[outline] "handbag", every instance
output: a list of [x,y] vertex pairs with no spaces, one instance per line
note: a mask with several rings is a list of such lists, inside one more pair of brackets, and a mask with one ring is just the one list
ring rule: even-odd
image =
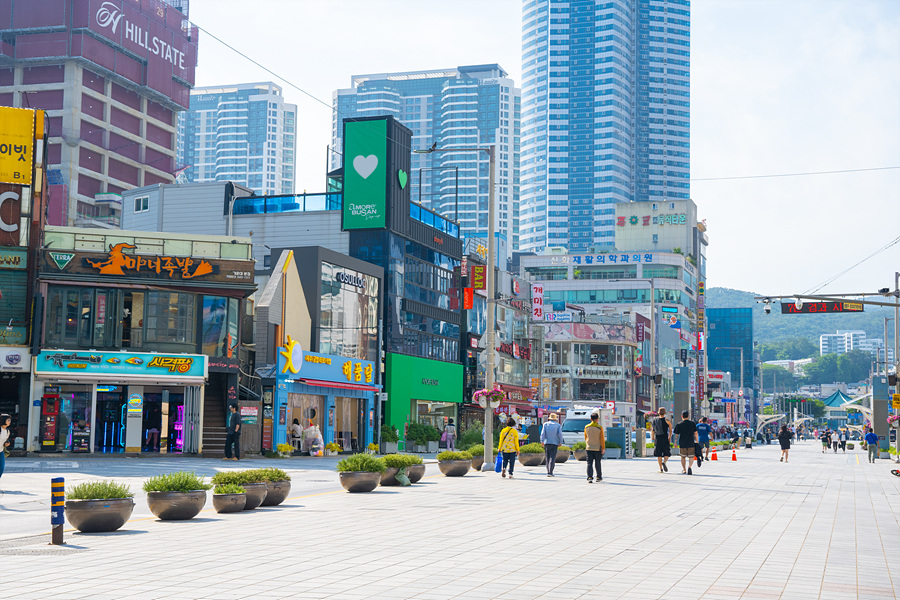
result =
[[442,442],[447,442],[447,440],[448,436],[446,431],[444,431],[441,436],[441,438],[440,438]]
[[498,452],[495,462],[495,472],[501,472],[502,468],[502,453]]

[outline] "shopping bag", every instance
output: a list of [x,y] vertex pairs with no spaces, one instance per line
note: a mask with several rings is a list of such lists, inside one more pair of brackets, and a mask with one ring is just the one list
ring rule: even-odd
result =
[[502,468],[502,454],[498,452],[495,462],[495,472],[501,472]]
[[440,441],[443,442],[447,442],[447,433],[448,432],[444,431],[441,436]]

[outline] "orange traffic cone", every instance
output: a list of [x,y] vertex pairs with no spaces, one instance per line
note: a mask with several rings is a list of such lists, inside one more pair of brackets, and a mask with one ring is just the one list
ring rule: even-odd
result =
[[736,452],[733,448],[732,452],[732,456],[731,460],[733,461],[737,461],[736,454]]
[[712,448],[712,452],[710,460],[712,461],[716,461],[718,460],[717,457],[716,446],[713,446]]

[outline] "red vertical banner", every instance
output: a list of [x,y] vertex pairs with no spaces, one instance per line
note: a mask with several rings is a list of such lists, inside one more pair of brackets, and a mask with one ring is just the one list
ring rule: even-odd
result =
[[464,288],[464,298],[463,309],[472,309],[474,304],[474,288]]

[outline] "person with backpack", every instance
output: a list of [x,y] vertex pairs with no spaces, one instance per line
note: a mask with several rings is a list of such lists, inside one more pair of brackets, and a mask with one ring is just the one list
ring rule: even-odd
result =
[[672,429],[671,422],[666,417],[666,409],[661,407],[659,410],[659,415],[653,420],[652,427],[654,434],[654,456],[657,457],[660,473],[669,471],[666,464],[671,454],[670,438]]
[[507,420],[506,426],[501,432],[498,447],[498,451],[503,455],[501,476],[505,478],[507,475],[507,466],[509,470],[509,478],[512,479],[516,459],[519,453],[519,433],[517,428],[515,419],[511,417]]

